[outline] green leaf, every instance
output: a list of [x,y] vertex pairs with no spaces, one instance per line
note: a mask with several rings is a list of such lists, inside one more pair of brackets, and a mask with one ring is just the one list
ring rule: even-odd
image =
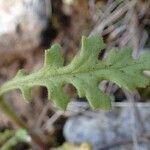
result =
[[150,84],[150,78],[144,75],[143,71],[150,70],[150,53],[143,54],[137,59],[132,59],[132,49],[128,48],[117,49],[113,49],[109,51],[107,57],[103,60],[98,60],[98,56],[101,51],[105,46],[101,37],[95,35],[91,37],[82,37],[81,49],[78,55],[76,55],[69,65],[63,67],[64,60],[63,60],[61,47],[57,43],[45,52],[45,59],[44,66],[38,71],[32,73],[28,75],[23,72],[25,71],[19,71],[14,79],[11,80],[4,84],[0,89],[0,95],[10,90],[15,89],[20,89],[23,94],[25,99],[31,99],[31,88],[38,85],[47,87],[48,93],[48,98],[53,100],[54,103],[60,108],[65,109],[67,105],[69,100],[68,96],[64,92],[63,88],[65,84],[70,83],[75,86],[80,97],[86,97],[88,100],[92,108],[96,108],[111,109],[111,104],[110,97],[98,88],[99,83],[103,80],[108,80],[115,83],[122,88],[130,91],[134,90],[138,87],[144,87]]
[[62,50],[59,44],[56,44],[52,46],[51,49],[46,50],[45,53],[45,62],[44,63],[45,67],[54,68],[58,68],[63,66],[64,60],[62,56]]
[[0,133],[0,150],[11,150],[12,148],[13,147],[19,143],[20,142],[30,143],[31,142],[31,138],[28,134],[26,130],[22,129],[19,129],[15,131],[11,130],[7,130],[2,133]]

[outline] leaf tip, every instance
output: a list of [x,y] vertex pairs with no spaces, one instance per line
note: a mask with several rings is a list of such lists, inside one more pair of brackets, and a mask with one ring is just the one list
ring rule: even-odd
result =
[[31,89],[30,87],[22,87],[21,90],[23,97],[26,102],[30,102],[32,100]]

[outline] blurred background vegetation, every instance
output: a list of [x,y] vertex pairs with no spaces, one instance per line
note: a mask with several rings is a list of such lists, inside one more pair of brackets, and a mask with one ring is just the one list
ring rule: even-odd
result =
[[[113,47],[119,47],[128,46],[133,48],[133,57],[136,58],[142,53],[150,50],[150,0],[42,0],[0,0],[0,85],[13,77],[19,69],[23,68],[28,72],[34,71],[42,66],[44,57],[44,50],[50,47],[52,44],[57,42],[61,44],[65,58],[65,65],[69,62],[79,50],[81,35],[89,36],[98,33],[103,36],[106,46],[99,58],[104,58],[108,51]],[[132,95],[122,90],[115,84],[105,81],[99,86],[107,93],[111,94],[114,99],[113,108],[113,112],[105,112],[101,110],[95,112],[90,109],[85,99],[79,99],[74,88],[70,85],[67,85],[64,90],[73,98],[66,111],[62,112],[55,108],[51,102],[47,100],[47,92],[45,88],[36,86],[33,90],[34,96],[32,103],[23,102],[21,94],[16,90],[5,95],[6,100],[19,117],[26,122],[30,129],[35,131],[48,146],[48,148],[57,147],[65,143],[60,149],[69,149],[88,150],[93,149],[97,150],[106,149],[104,150],[112,149],[116,150],[129,149],[136,149],[149,150],[150,146],[149,142],[150,138],[150,108],[149,102],[150,98],[150,86],[143,89],[139,89]],[[6,144],[11,137],[15,135],[14,131],[20,128],[9,120],[5,114],[0,110],[0,146]],[[22,150],[31,149],[36,150],[41,149],[34,143],[30,143],[23,140],[23,142],[18,141],[9,149]],[[8,133],[8,129],[11,132],[5,140],[1,140],[1,133]],[[78,147],[70,144],[82,145]],[[89,126],[89,121],[94,123]],[[85,147],[83,143],[87,143]],[[78,126],[82,127],[79,130]],[[129,127],[132,127],[131,132]]]

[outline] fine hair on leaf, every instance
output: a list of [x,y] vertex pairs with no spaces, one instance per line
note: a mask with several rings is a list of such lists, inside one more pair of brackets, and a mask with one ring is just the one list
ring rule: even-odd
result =
[[106,58],[103,60],[98,60],[98,56],[99,54],[105,46],[102,37],[97,34],[90,37],[83,36],[81,42],[81,48],[79,52],[68,65],[64,66],[64,61],[62,53],[62,49],[59,44],[55,44],[49,49],[45,51],[45,59],[43,67],[37,71],[30,74],[25,74],[24,70],[20,70],[13,79],[3,84],[0,89],[0,93],[1,95],[5,93],[10,90],[16,89],[20,89],[25,100],[32,100],[31,92],[32,86],[43,86],[47,88],[48,94],[48,99],[52,100],[54,104],[58,107],[62,109],[66,108],[69,101],[69,96],[63,91],[65,84],[72,84],[76,89],[79,97],[86,97],[90,105],[93,109],[100,108],[108,110],[111,108],[111,102],[110,97],[97,87],[102,80],[107,80],[117,84],[120,87],[129,91],[132,91],[139,87],[143,88],[150,84],[150,78],[142,73],[146,70],[150,70],[150,53],[144,53],[136,59],[132,59],[132,49],[127,47],[119,49],[115,48],[109,51]]

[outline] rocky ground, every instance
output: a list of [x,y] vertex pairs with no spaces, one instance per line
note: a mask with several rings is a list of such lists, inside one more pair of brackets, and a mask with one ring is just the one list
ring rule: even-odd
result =
[[[97,33],[102,35],[107,46],[100,58],[104,58],[112,47],[118,47],[129,46],[133,48],[133,57],[138,57],[142,52],[149,51],[150,45],[149,37],[150,37],[150,0],[123,0],[75,0],[42,0],[1,0],[0,3],[0,84],[13,77],[19,69],[23,68],[28,72],[36,70],[42,66],[43,62],[44,50],[48,48],[53,43],[58,42],[62,45],[65,58],[65,64],[67,64],[79,50],[81,36],[84,35],[88,36]],[[37,87],[33,89],[34,97],[32,103],[25,103],[22,97],[18,91],[14,91],[5,95],[7,101],[16,113],[27,123],[31,130],[35,130],[48,144],[50,149],[61,145],[65,142],[67,142],[79,145],[86,142],[92,146],[94,150],[123,150],[127,149],[140,150],[150,150],[150,110],[149,112],[150,87],[139,89],[132,95],[122,90],[114,84],[104,81],[100,87],[114,98],[113,106],[113,110],[109,112],[99,111],[92,111],[84,99],[79,99],[74,88],[69,85],[65,87],[66,92],[74,98],[64,113],[55,108],[52,103],[47,101],[47,92],[45,88],[41,87]],[[9,120],[1,111],[0,114],[0,131],[4,131],[7,129],[18,129],[18,127]],[[17,145],[15,149],[38,149],[35,143],[30,145],[22,143]],[[88,150],[87,146],[86,148],[80,150]]]

